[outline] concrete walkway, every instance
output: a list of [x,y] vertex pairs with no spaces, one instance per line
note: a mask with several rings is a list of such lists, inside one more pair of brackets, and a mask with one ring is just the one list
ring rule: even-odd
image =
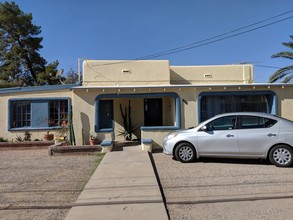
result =
[[126,148],[122,151],[107,153],[91,178],[85,188],[68,214],[65,219],[68,220],[83,220],[96,219],[103,220],[118,219],[122,220],[141,219],[163,220],[168,219],[168,216],[163,201],[159,186],[149,157],[148,152],[142,151],[140,146]]

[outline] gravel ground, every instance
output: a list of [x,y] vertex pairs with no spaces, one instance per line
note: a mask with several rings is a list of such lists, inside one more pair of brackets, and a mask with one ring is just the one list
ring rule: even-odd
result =
[[292,219],[293,213],[293,172],[292,168],[278,168],[265,162],[246,160],[232,160],[206,159],[193,163],[183,164],[162,153],[152,154],[164,193],[168,210],[171,220],[194,219],[288,219]]
[[49,156],[47,149],[36,149],[32,150],[4,150],[0,151],[0,219],[6,220],[25,219],[50,219],[54,220],[63,219],[75,201],[95,169],[97,164],[97,156],[93,155],[77,155],[55,156]]

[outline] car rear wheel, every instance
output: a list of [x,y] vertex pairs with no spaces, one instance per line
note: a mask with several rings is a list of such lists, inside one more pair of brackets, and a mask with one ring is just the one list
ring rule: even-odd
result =
[[293,161],[293,152],[291,148],[285,145],[277,145],[270,151],[269,158],[270,162],[275,165],[279,167],[288,167],[292,165]]
[[190,162],[194,160],[196,155],[195,149],[194,148],[191,144],[187,143],[181,143],[176,147],[175,154],[176,159],[184,163]]

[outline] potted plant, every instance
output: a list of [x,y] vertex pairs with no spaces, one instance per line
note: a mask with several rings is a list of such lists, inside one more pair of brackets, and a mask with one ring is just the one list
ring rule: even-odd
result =
[[44,141],[52,141],[54,138],[54,134],[50,134],[50,131],[47,131],[44,135],[43,137]]
[[68,132],[68,131],[67,127],[62,127],[59,131],[58,129],[55,139],[55,145],[63,143],[61,144],[67,144],[68,140],[67,138]]
[[96,145],[100,144],[101,141],[96,137],[94,135],[90,135],[89,140],[90,145]]

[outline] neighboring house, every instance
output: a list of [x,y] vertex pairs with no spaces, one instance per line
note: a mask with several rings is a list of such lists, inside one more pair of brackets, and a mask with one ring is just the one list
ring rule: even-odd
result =
[[162,146],[163,138],[167,133],[175,129],[192,127],[204,120],[220,113],[238,111],[251,111],[272,113],[293,120],[293,84],[259,84],[253,83],[253,65],[189,66],[170,66],[168,61],[105,61],[85,60],[83,64],[83,79],[81,85],[68,85],[28,87],[0,89],[0,104],[1,112],[0,137],[12,139],[28,130],[33,133],[33,138],[41,139],[44,133],[49,130],[56,131],[62,126],[66,126],[72,115],[72,120],[74,127],[77,144],[82,144],[82,129],[87,140],[89,135],[96,133],[101,140],[107,139],[118,140],[124,139],[118,134],[123,128],[123,120],[120,110],[120,106],[127,109],[130,100],[132,125],[136,128],[134,135],[139,139],[153,139],[155,148]]

